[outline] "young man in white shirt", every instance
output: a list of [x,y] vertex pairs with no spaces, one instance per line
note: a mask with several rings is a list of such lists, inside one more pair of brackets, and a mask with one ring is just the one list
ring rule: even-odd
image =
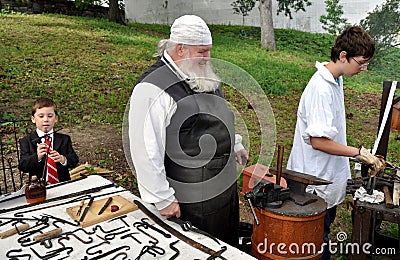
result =
[[[376,157],[369,153],[368,149],[347,146],[346,135],[346,118],[344,102],[343,83],[342,75],[351,77],[367,69],[369,60],[373,57],[375,50],[374,40],[360,27],[353,26],[346,29],[337,39],[331,50],[330,62],[321,63],[316,62],[317,70],[310,80],[304,91],[300,100],[297,115],[297,120],[293,145],[287,167],[288,169],[312,175],[332,182],[332,184],[317,186],[309,185],[306,191],[316,194],[325,200],[327,204],[324,227],[324,242],[328,244],[328,236],[331,224],[334,220],[336,215],[336,206],[345,199],[347,180],[351,178],[349,161],[348,157],[354,157],[370,166],[370,174],[374,175],[384,169],[384,164]],[[326,249],[322,259],[330,259],[330,253]]]

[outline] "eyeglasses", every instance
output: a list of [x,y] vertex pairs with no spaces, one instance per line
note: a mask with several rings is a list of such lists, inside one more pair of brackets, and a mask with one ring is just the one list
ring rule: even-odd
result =
[[361,63],[358,61],[353,57],[350,57],[361,67],[359,68],[364,68],[368,67],[369,63],[368,62],[366,63]]

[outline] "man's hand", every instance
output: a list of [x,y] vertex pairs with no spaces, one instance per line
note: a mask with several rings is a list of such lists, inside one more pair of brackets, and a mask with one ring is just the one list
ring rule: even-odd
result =
[[359,151],[359,154],[355,156],[354,157],[361,162],[370,166],[369,175],[371,176],[380,175],[384,170],[386,166],[386,164],[382,156],[376,156],[371,154],[366,148],[362,147],[361,147]]
[[165,208],[159,211],[161,215],[166,217],[168,218],[173,217],[180,218],[181,214],[179,204],[177,200],[176,200],[173,202]]
[[248,152],[244,149],[239,150],[236,154],[236,160],[239,164],[244,165],[246,165],[249,159],[249,157]]

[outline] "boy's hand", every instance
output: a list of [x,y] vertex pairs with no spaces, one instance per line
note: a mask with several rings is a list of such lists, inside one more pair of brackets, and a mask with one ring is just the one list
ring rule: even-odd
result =
[[62,164],[64,164],[66,160],[65,156],[62,155],[57,152],[57,151],[54,150],[50,152],[49,157],[53,159],[56,163],[59,162]]
[[37,145],[37,153],[38,161],[41,161],[46,154],[47,152],[47,145],[44,143],[40,143],[38,144]]
[[384,159],[382,157],[378,157],[370,153],[366,148],[362,147],[361,147],[359,151],[359,154],[355,156],[355,158],[363,163],[368,165],[370,166],[369,175],[371,176],[380,175],[384,170],[386,166]]

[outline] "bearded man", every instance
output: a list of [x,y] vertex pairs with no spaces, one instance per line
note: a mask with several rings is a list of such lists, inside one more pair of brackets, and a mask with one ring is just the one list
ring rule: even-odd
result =
[[171,27],[170,38],[159,42],[158,47],[158,59],[137,81],[130,100],[129,121],[129,140],[130,152],[136,173],[140,195],[143,201],[154,204],[162,216],[179,218],[190,222],[195,226],[234,246],[238,244],[238,234],[239,212],[238,205],[236,161],[242,164],[242,158],[248,159],[248,154],[241,143],[241,136],[234,133],[233,113],[229,110],[223,97],[219,79],[210,65],[210,53],[212,46],[211,33],[206,23],[200,17],[193,15],[185,15],[175,20]]

